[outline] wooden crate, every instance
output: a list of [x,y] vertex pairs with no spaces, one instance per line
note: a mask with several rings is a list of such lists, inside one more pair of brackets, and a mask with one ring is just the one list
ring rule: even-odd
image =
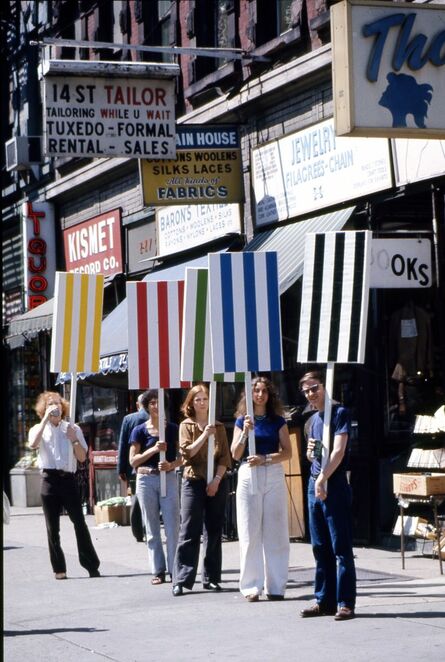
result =
[[411,473],[405,474],[393,474],[393,490],[395,494],[400,494],[418,496],[430,496],[438,494],[445,494],[445,474],[433,473],[429,474]]

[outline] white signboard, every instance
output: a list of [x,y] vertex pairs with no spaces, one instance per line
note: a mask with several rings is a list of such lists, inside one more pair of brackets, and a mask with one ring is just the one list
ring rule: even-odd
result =
[[280,221],[391,187],[392,182],[388,141],[384,139],[350,138],[335,137],[334,120],[330,119],[299,132],[291,134],[253,150],[253,184],[256,203],[256,226]]
[[36,201],[22,203],[23,251],[24,263],[25,309],[31,310],[53,297],[54,289],[56,264],[55,243],[55,222],[54,205],[51,203]]
[[429,4],[419,3],[383,2],[372,0],[346,0],[331,6],[331,27],[333,50],[334,101],[337,135],[359,135],[396,137],[443,137],[445,133],[445,63],[444,52],[445,30],[445,7],[443,2]]
[[445,175],[445,140],[397,139],[391,141],[393,157],[395,177],[395,184],[399,186],[422,180]]
[[426,239],[373,239],[371,245],[371,262],[370,287],[377,288],[425,288],[432,286],[431,242]]
[[169,159],[175,158],[176,152],[174,80],[161,79],[151,80],[144,78],[115,78],[51,75],[45,77],[45,118],[46,122],[45,143],[47,156],[115,157]]
[[241,233],[241,225],[239,204],[201,204],[197,205],[173,206],[156,210],[157,232],[157,249],[159,255],[166,255],[197,246],[231,233]]

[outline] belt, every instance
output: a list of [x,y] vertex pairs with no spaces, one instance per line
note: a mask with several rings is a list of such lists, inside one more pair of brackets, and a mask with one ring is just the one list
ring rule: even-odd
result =
[[68,477],[73,477],[75,473],[62,470],[54,469],[43,469],[42,471],[42,475],[45,476],[56,476],[65,478]]
[[138,474],[149,475],[159,475],[160,473],[159,469],[158,469],[154,467],[140,467],[136,470]]

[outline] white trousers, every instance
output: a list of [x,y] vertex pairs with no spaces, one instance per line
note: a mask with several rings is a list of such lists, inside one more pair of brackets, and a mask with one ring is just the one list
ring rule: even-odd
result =
[[[240,590],[243,595],[261,594],[264,588],[265,594],[284,595],[288,577],[289,551],[290,552],[286,487],[282,463],[251,468],[245,462],[239,467],[236,498],[238,535],[240,548]],[[256,474],[256,494],[251,494],[251,476],[253,470]]]

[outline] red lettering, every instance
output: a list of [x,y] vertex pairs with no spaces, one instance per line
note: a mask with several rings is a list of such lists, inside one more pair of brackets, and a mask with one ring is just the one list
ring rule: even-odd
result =
[[46,252],[47,245],[44,239],[34,238],[29,240],[28,245],[28,249],[30,253],[38,255],[44,255]]
[[39,258],[39,263],[37,266],[34,257],[28,257],[28,270],[34,273],[40,273],[45,271],[47,265],[45,256]]
[[32,309],[47,301],[47,297],[43,295],[31,295],[28,297],[29,305],[29,309]]
[[41,292],[45,290],[48,286],[48,282],[44,276],[33,276],[29,281],[28,285],[31,290],[35,292]]
[[26,207],[27,211],[27,217],[31,219],[33,223],[33,228],[35,236],[40,234],[40,218],[45,218],[45,212],[39,211],[34,211],[32,207],[32,203],[28,202]]

